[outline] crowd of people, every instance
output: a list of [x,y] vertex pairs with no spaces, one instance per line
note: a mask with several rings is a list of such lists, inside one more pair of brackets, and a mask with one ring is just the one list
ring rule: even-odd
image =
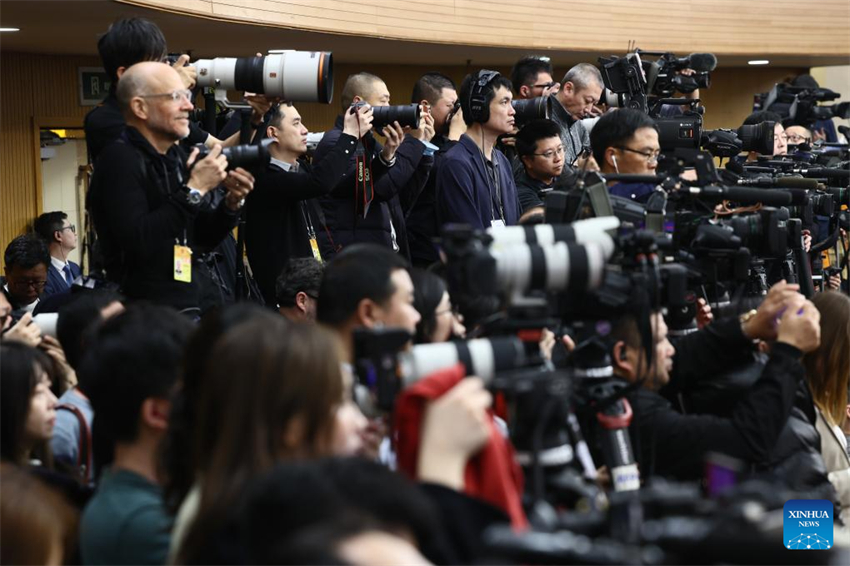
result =
[[[480,336],[485,318],[498,308],[482,297],[462,314],[450,287],[439,235],[450,222],[478,229],[543,222],[546,195],[558,183],[588,171],[641,175],[654,173],[661,150],[655,121],[638,110],[602,108],[602,75],[594,64],[576,64],[557,83],[548,59],[523,57],[508,77],[482,69],[457,84],[439,72],[425,73],[413,87],[412,100],[423,112],[417,129],[395,123],[375,132],[373,108],[390,105],[391,95],[383,79],[363,71],[346,78],[339,115],[311,155],[301,115],[294,103],[248,94],[251,116],[237,116],[216,138],[188,120],[195,76],[186,56],[169,66],[165,38],[153,22],[134,18],[115,22],[97,46],[112,85],[108,98],[85,118],[86,139],[94,167],[87,204],[95,230],[100,273],[84,273],[69,257],[79,244],[77,229],[64,212],[45,212],[5,247],[1,318],[0,562],[25,564],[454,564],[497,559],[485,546],[483,532],[498,524],[523,532],[530,525],[523,471],[508,431],[514,425],[500,395],[457,367],[444,368],[400,392],[391,411],[380,408],[356,359],[364,331],[403,330],[410,336],[402,348]],[[836,524],[850,525],[850,298],[842,275],[833,275],[825,290],[806,300],[799,285],[778,281],[751,312],[717,320],[701,301],[692,334],[671,336],[660,309],[645,321],[626,313],[612,321],[608,344],[613,375],[629,385],[628,399],[638,417],[629,430],[642,477],[700,480],[707,453],[723,453],[740,461],[747,475],[765,474],[798,492],[835,502]],[[260,170],[229,167],[221,148],[238,144],[243,119],[250,119],[252,141],[271,140],[269,163]],[[813,132],[762,112],[748,117],[748,123],[776,122],[774,156],[813,138]],[[551,368],[569,359],[577,338],[544,330],[533,348]],[[512,100],[546,97],[549,117],[517,125]],[[591,425],[586,438],[598,465],[584,478],[607,491],[613,486]],[[611,182],[608,193],[642,202],[656,189],[653,184]],[[715,378],[743,368],[752,376],[716,391]],[[240,257],[232,230],[244,231],[247,261]],[[807,242],[824,239],[815,226]]]

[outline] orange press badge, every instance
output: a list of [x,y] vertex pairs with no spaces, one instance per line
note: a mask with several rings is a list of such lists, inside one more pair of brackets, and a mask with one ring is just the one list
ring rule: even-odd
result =
[[187,283],[191,283],[192,279],[192,268],[191,259],[192,251],[189,247],[180,245],[174,245],[174,280]]

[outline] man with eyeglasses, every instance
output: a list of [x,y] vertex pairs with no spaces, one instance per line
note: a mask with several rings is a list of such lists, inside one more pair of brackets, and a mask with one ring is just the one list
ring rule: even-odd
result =
[[804,145],[811,146],[813,139],[812,132],[803,126],[797,125],[792,125],[785,129],[785,134],[787,138],[787,149],[790,151],[794,151],[799,150],[797,146]]
[[511,82],[517,99],[529,99],[553,94],[559,91],[560,84],[554,81],[552,76],[553,70],[550,59],[537,56],[527,56],[516,62],[511,72]]
[[60,211],[43,213],[35,221],[33,225],[34,231],[45,240],[48,245],[51,261],[48,271],[48,280],[43,292],[44,297],[70,292],[74,280],[81,275],[81,270],[79,265],[69,260],[68,256],[77,247],[77,238],[75,226],[69,222],[67,214]]
[[[226,173],[227,160],[217,145],[201,160],[196,149],[188,156],[175,142],[189,135],[189,113],[193,108],[179,75],[173,68],[162,63],[146,62],[131,66],[121,77],[116,93],[128,125],[118,140],[104,149],[96,162],[88,199],[96,231],[102,248],[107,277],[119,285],[130,300],[142,299],[168,305],[194,316],[199,315],[200,301],[198,281],[199,255],[195,250],[215,247],[234,227],[245,198],[253,188],[254,177],[241,167]],[[214,205],[210,203],[211,194],[221,183],[226,189],[226,196]]]
[[11,306],[11,313],[13,321],[17,321],[28,313],[32,313],[38,304],[47,282],[47,271],[50,264],[50,257],[47,246],[41,238],[33,233],[16,237],[7,247],[4,254],[5,277],[2,282],[3,293]]
[[542,211],[544,204],[543,200],[546,193],[552,190],[553,185],[559,178],[564,167],[564,148],[560,135],[560,128],[554,121],[546,119],[532,120],[520,130],[516,137],[516,150],[524,167],[514,175],[522,214],[526,216],[533,211]]
[[[654,121],[647,115],[634,109],[619,109],[602,116],[591,132],[590,139],[593,155],[600,167],[602,173],[612,173],[642,175],[654,175],[660,151],[658,132]],[[631,199],[643,203],[655,189],[655,185],[651,183],[629,183],[611,182],[608,188],[610,194]]]

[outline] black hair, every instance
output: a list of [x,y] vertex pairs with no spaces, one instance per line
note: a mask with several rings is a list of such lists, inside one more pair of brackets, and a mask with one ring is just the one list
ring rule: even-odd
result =
[[68,217],[66,213],[61,211],[42,213],[33,223],[33,228],[34,232],[46,241],[48,245],[54,241],[55,232],[62,230],[65,221]]
[[[114,302],[122,302],[123,298],[115,292],[103,289],[95,289],[82,292],[70,294],[71,300],[59,308],[56,329],[56,336],[61,345],[68,363],[73,369],[78,370],[88,338],[90,328],[101,320],[101,310]],[[85,392],[85,387],[81,383],[81,389]]]
[[13,239],[5,249],[4,258],[5,265],[10,269],[14,266],[18,266],[25,269],[30,269],[40,264],[44,264],[47,268],[50,264],[50,257],[47,245],[42,238],[34,234],[24,234]]
[[560,127],[555,121],[548,119],[537,119],[531,121],[521,128],[516,136],[516,146],[517,154],[521,156],[528,156],[534,154],[537,150],[537,142],[541,140],[556,137],[560,138],[561,131]]
[[761,111],[756,111],[752,113],[744,120],[743,125],[756,125],[764,122],[771,121],[778,123],[782,123],[782,118],[778,113],[771,111],[763,110]]
[[198,415],[198,409],[207,375],[206,370],[208,362],[222,336],[231,329],[257,316],[262,316],[268,310],[251,303],[244,302],[213,310],[206,314],[187,342],[184,352],[183,379],[173,398],[167,434],[163,442],[160,462],[163,484],[164,500],[175,515],[184,499],[196,481],[197,464],[194,457],[194,444]]
[[30,401],[38,382],[39,374],[37,367],[46,372],[53,382],[55,377],[52,373],[53,365],[47,355],[40,350],[14,341],[3,341],[0,350],[0,415],[0,455],[3,460],[17,464],[25,464],[27,457],[23,445],[27,419],[31,405]]
[[370,299],[378,304],[385,304],[396,291],[391,279],[392,272],[409,267],[403,257],[384,247],[374,244],[355,244],[346,248],[329,262],[325,268],[320,287],[317,309],[317,321],[327,324],[334,325],[343,323],[356,313],[358,306],[363,299]]
[[819,84],[813,76],[809,74],[803,74],[795,77],[791,82],[792,86],[813,89],[819,88]]
[[184,344],[193,328],[189,320],[172,309],[163,306],[134,304],[124,312],[110,319],[100,326],[80,365],[81,380],[86,384],[86,395],[90,398],[95,415],[93,429],[98,441],[103,440],[113,445],[117,442],[132,442],[138,438],[140,409],[147,398],[169,398],[178,379]]
[[349,108],[353,102],[354,97],[358,96],[362,98],[367,98],[372,91],[372,86],[377,82],[384,82],[381,78],[373,74],[366,72],[360,72],[351,75],[347,78],[341,93],[341,106],[343,111]]
[[[470,108],[470,98],[472,94],[473,84],[477,79],[477,74],[474,75],[470,74],[465,77],[462,83],[459,98],[464,120],[467,126],[471,126],[474,122]],[[483,116],[489,117],[489,106],[495,97],[495,93],[501,86],[511,91],[511,82],[502,75],[498,75],[484,87],[483,92],[485,99]]]
[[416,327],[415,343],[419,344],[431,342],[431,338],[436,326],[436,310],[442,300],[443,295],[447,290],[447,284],[442,278],[431,272],[414,267],[411,271],[411,277],[414,287],[414,307],[422,316]]
[[657,129],[654,120],[646,114],[638,110],[623,108],[604,114],[598,121],[591,131],[590,139],[593,155],[598,164],[602,167],[604,160],[606,148],[621,146],[629,141],[638,129],[645,128]]
[[417,104],[425,99],[430,105],[435,105],[441,97],[443,89],[448,89],[457,90],[456,84],[447,76],[438,72],[428,72],[421,76],[414,86],[411,98],[412,103]]
[[522,86],[532,86],[541,72],[545,72],[552,75],[553,69],[551,62],[547,59],[542,58],[538,56],[528,56],[522,58],[516,62],[511,71],[511,81],[514,92],[518,95]]
[[276,281],[275,290],[276,301],[280,307],[290,307],[296,305],[296,296],[299,292],[303,292],[315,298],[319,296],[319,292],[323,271],[323,265],[315,259],[310,257],[304,258],[290,258],[287,262]]
[[275,127],[281,127],[282,120],[285,118],[286,112],[286,108],[292,108],[292,102],[288,101],[282,101],[274,107],[271,118],[268,124]]
[[142,18],[133,17],[119,20],[113,23],[106,32],[99,38],[97,47],[105,70],[112,82],[110,88],[111,92],[115,92],[118,80],[117,71],[120,67],[128,68],[137,63],[148,61],[160,61],[167,55],[167,47],[165,38],[158,26],[152,22]]

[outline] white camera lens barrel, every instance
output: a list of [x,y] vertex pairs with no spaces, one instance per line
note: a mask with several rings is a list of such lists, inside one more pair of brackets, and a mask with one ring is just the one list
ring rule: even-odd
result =
[[197,82],[199,86],[252,92],[281,98],[291,101],[330,103],[333,95],[333,71],[332,52],[286,51],[265,56],[257,57],[201,59],[193,63],[197,70]]
[[526,362],[524,346],[519,338],[512,336],[507,336],[463,341],[416,345],[410,351],[399,354],[399,365],[405,386],[409,386],[419,380],[435,372],[461,363],[465,366],[467,375],[475,375],[482,378],[485,382],[489,382],[497,372],[522,367]]
[[496,262],[496,276],[500,290],[508,293],[517,292],[522,293],[533,290],[552,292],[582,293],[599,287],[603,280],[606,260],[611,256],[604,244],[596,242],[581,244],[558,242],[550,246],[528,245],[516,245],[490,251]]
[[613,254],[614,243],[606,231],[618,228],[620,223],[618,218],[614,216],[607,216],[583,220],[567,224],[544,224],[529,226],[517,226],[493,228],[488,229],[488,233],[494,238],[493,246],[505,246],[519,244],[537,244],[543,246],[548,246],[558,242],[577,243],[582,244],[592,242],[598,242],[610,246]]

